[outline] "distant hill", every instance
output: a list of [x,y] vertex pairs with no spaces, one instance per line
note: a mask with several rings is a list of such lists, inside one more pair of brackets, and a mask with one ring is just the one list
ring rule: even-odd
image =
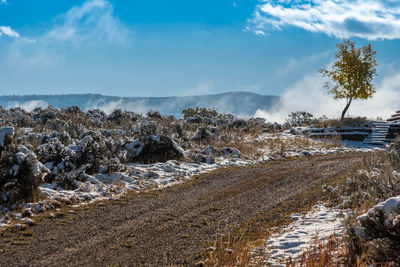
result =
[[219,112],[232,114],[245,117],[252,116],[258,109],[269,110],[280,105],[280,96],[262,95],[249,92],[230,92],[212,95],[203,95],[176,97],[125,97],[107,96],[99,94],[76,94],[54,95],[28,95],[20,96],[16,95],[10,96],[0,96],[0,104],[5,108],[20,106],[27,110],[30,110],[37,106],[44,107],[50,104],[58,108],[65,108],[75,104],[84,110],[96,108],[109,112],[115,109],[120,109],[144,113],[151,109],[159,111],[164,114],[173,115],[180,117],[183,109],[196,106],[205,107],[215,107]]

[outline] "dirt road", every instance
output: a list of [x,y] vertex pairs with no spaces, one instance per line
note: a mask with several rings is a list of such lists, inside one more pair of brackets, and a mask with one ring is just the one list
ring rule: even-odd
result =
[[196,255],[202,250],[205,243],[215,240],[219,235],[248,220],[263,211],[275,207],[284,201],[315,184],[321,185],[330,178],[352,171],[354,164],[362,159],[362,154],[346,154],[311,157],[304,157],[296,159],[270,162],[264,165],[216,170],[210,177],[203,179],[192,185],[164,191],[157,195],[140,196],[112,205],[100,205],[89,212],[81,210],[69,217],[57,219],[45,219],[39,224],[29,229],[34,232],[28,243],[18,245],[6,242],[4,238],[0,238],[0,247],[3,251],[0,255],[0,266],[154,266],[175,265],[192,265]]

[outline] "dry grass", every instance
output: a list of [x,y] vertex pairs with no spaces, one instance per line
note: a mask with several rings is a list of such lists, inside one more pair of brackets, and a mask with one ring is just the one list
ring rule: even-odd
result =
[[[400,183],[399,178],[393,175],[393,170],[399,167],[398,162],[393,160],[393,155],[390,155],[386,152],[377,152],[373,158],[364,158],[355,168],[363,172],[354,172],[344,184],[339,184],[341,187],[337,194],[337,198],[344,194],[349,196],[350,202],[350,206],[353,211],[353,215],[348,218],[345,223],[346,232],[344,238],[339,239],[332,235],[326,244],[316,244],[303,254],[303,257],[298,262],[289,262],[287,266],[336,266],[340,264],[344,266],[400,266],[392,260],[385,260],[375,261],[387,252],[380,252],[379,256],[369,242],[355,234],[354,226],[358,225],[356,214],[360,215],[366,212],[376,204],[376,199],[384,200],[390,197],[400,194],[400,189],[398,185]],[[378,176],[370,176],[368,173],[375,170],[378,166],[380,171]],[[391,254],[392,248],[388,245],[385,249]]]
[[328,149],[341,146],[341,142],[339,137],[335,136],[335,137],[316,140],[309,138],[300,136],[296,136],[293,138],[284,138],[277,136],[277,137],[265,140],[266,146],[272,150],[281,151],[283,147],[285,151],[295,151],[314,148],[320,150],[328,150]]
[[[331,196],[327,192],[322,190],[322,188],[316,186],[306,191],[300,193],[290,200],[283,203],[277,207],[260,214],[256,217],[235,229],[233,232],[223,235],[212,244],[205,244],[205,248],[212,247],[213,249],[206,249],[202,256],[207,266],[248,266],[251,256],[251,252],[252,248],[262,245],[271,234],[279,232],[282,228],[290,223],[290,215],[296,213],[304,213],[310,210],[312,206],[321,200],[328,200]],[[335,181],[343,181],[345,177],[339,177]]]
[[302,255],[301,259],[294,261],[290,260],[284,263],[289,267],[302,266],[322,267],[323,266],[343,266],[366,267],[373,266],[386,267],[390,267],[399,266],[398,263],[392,261],[388,262],[382,262],[378,263],[373,260],[369,259],[367,255],[363,254],[355,258],[354,262],[349,262],[348,256],[349,252],[349,248],[348,247],[342,238],[339,238],[334,234],[329,237],[328,241],[322,242],[318,240],[316,235],[316,242],[306,251]]
[[[346,127],[351,127],[363,125],[370,123],[372,121],[364,117],[345,117],[343,122],[343,126]],[[340,119],[338,118],[334,118],[332,119],[324,120],[324,121],[313,124],[318,127],[340,127]],[[375,119],[378,120],[379,120],[379,118]]]
[[232,147],[238,149],[241,153],[242,156],[252,158],[257,157],[258,154],[268,152],[273,156],[278,156],[285,157],[290,152],[299,152],[303,150],[309,150],[313,148],[319,150],[328,150],[335,147],[341,147],[341,143],[340,136],[335,136],[331,138],[327,138],[315,140],[304,136],[297,136],[289,138],[279,135],[272,135],[266,138],[258,135],[255,133],[245,134],[241,133],[241,135],[232,133],[229,133],[226,137],[226,139],[211,139],[206,142],[191,142],[190,148],[202,150],[208,146],[213,146],[219,151],[224,147]]

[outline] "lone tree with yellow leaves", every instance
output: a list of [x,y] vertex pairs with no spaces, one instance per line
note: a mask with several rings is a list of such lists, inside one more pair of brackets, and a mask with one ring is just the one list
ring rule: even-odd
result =
[[370,44],[366,45],[361,48],[356,48],[355,43],[349,40],[344,40],[343,42],[336,45],[338,49],[335,55],[336,60],[331,67],[331,69],[321,69],[320,72],[332,80],[325,83],[325,87],[331,95],[332,94],[335,100],[340,99],[346,99],[346,105],[341,116],[340,124],[343,125],[343,119],[353,100],[371,98],[375,92],[372,82],[373,78],[376,74],[376,68],[377,64],[376,59],[376,52],[372,49]]

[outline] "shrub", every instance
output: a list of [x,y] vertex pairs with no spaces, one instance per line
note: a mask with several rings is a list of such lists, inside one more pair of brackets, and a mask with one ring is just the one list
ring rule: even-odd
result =
[[311,113],[304,111],[298,111],[294,112],[291,112],[288,116],[288,118],[286,122],[292,126],[306,126],[311,124],[313,120],[313,116]]
[[198,107],[192,108],[191,107],[184,109],[182,112],[184,120],[185,119],[192,117],[196,115],[206,118],[227,119],[233,119],[233,115],[232,114],[228,114],[218,113],[218,111],[214,108],[210,108],[200,107],[196,106]]
[[23,146],[17,146],[14,144],[10,144],[1,152],[0,165],[0,193],[6,195],[0,200],[5,204],[14,204],[22,200],[28,200],[32,201],[36,190],[43,182],[44,177],[47,175],[48,171],[37,159],[35,154]]

